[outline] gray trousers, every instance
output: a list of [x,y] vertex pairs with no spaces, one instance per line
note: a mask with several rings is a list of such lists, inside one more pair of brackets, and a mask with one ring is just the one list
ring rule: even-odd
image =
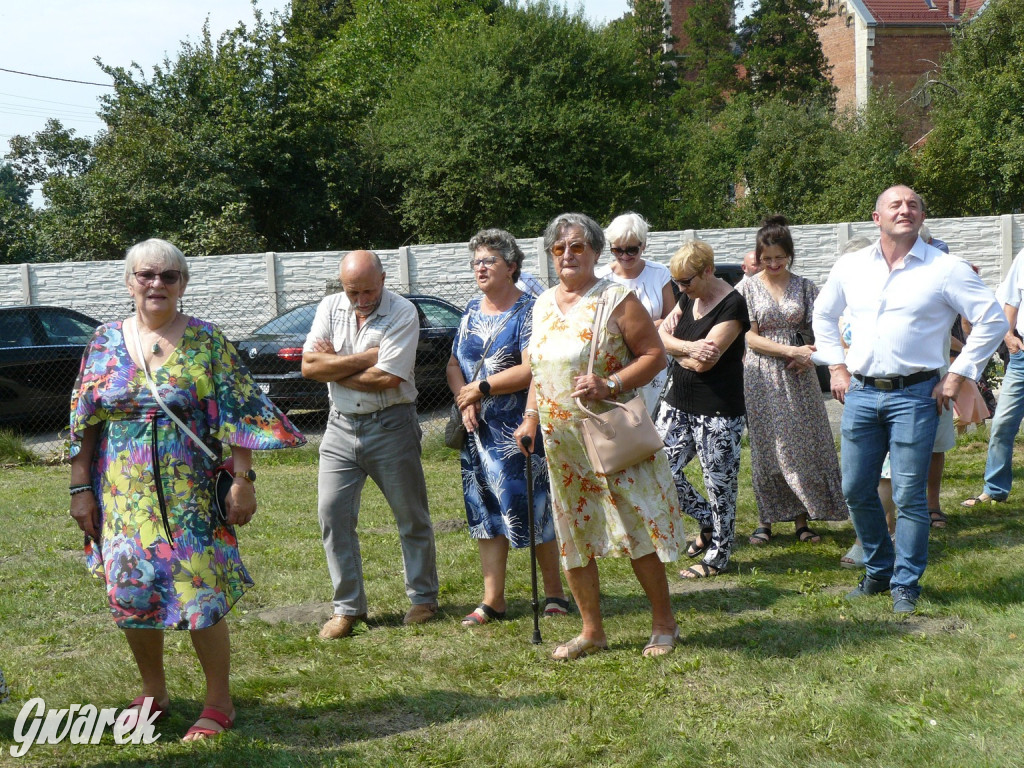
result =
[[429,514],[426,487],[420,456],[421,431],[413,404],[392,406],[367,415],[343,415],[332,409],[321,444],[318,481],[318,512],[327,562],[334,588],[334,614],[357,615],[367,613],[367,607],[357,527],[361,493],[368,475],[380,489],[390,506],[397,525],[403,554],[406,593],[413,604],[436,602],[438,591],[434,534]]

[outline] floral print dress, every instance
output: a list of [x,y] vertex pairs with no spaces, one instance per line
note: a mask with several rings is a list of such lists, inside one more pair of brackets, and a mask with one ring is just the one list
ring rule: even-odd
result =
[[[86,428],[100,426],[90,474],[101,517],[101,543],[86,539],[86,562],[94,575],[106,581],[110,611],[121,628],[203,629],[217,623],[253,582],[241,560],[233,530],[212,525],[210,511],[216,465],[161,409],[148,387],[143,370],[129,357],[120,321],[99,327],[85,352],[71,407],[71,456],[78,455]],[[191,317],[180,342],[161,367],[151,372],[162,399],[219,456],[225,444],[258,450],[302,445],[306,440],[256,386],[232,346],[216,326]]]
[[[805,513],[812,520],[846,520],[849,513],[842,491],[842,481],[837,454],[815,369],[796,372],[787,367],[787,359],[760,354],[749,348],[744,359],[743,375],[751,449],[752,479],[761,524],[791,521]],[[809,327],[817,288],[810,280],[792,274],[781,301],[776,301],[759,277],[748,279],[742,288],[751,321],[758,323],[758,332],[767,339],[786,345],[798,345],[797,333]]]
[[[584,567],[594,556],[627,556],[635,560],[655,551],[662,562],[675,561],[684,538],[678,499],[666,457],[660,450],[650,458],[620,472],[608,475],[594,472],[583,445],[580,423],[585,416],[571,396],[574,378],[587,373],[593,323],[598,301],[603,297],[607,300],[606,317],[630,293],[628,289],[602,278],[563,315],[555,300],[555,289],[548,290],[537,299],[533,316],[534,329],[529,348],[543,441],[548,464],[555,529],[564,568]],[[595,374],[606,377],[626,366],[633,358],[621,334],[611,332],[605,327],[599,335],[599,347],[594,366]],[[611,407],[599,403],[589,407],[597,413]],[[637,394],[628,391],[619,396],[624,402]]]

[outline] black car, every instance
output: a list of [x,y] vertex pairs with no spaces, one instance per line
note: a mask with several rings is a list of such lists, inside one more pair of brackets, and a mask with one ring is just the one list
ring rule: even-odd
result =
[[42,424],[61,418],[68,420],[70,398],[79,370],[84,349],[100,322],[86,315],[63,307],[25,305],[0,307],[0,422],[35,422]]
[[[329,407],[327,387],[324,383],[303,378],[301,372],[302,348],[311,326],[319,301],[297,307],[269,321],[235,343],[243,360],[256,382],[281,410],[301,409],[320,410]],[[449,400],[445,371],[463,311],[454,304],[436,297],[420,295],[407,295],[417,308],[420,322],[420,332],[416,358],[415,381],[422,402],[427,397],[427,406]]]

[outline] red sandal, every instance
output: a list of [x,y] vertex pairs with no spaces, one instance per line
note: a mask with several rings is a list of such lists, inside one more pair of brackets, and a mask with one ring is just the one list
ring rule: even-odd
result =
[[190,727],[183,738],[183,741],[187,740],[189,736],[200,734],[201,738],[193,739],[189,741],[201,741],[221,734],[233,727],[234,717],[230,717],[219,710],[211,707],[208,707],[203,709],[198,720],[207,719],[212,721],[221,727],[219,731],[203,726],[196,724]]

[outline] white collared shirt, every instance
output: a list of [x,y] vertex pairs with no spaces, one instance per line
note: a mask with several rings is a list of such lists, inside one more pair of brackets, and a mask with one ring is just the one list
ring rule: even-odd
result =
[[396,388],[389,388],[375,392],[364,392],[341,386],[335,382],[328,383],[331,404],[337,410],[346,414],[368,414],[396,404],[415,403],[417,392],[414,380],[415,359],[420,327],[417,309],[411,301],[384,288],[379,305],[359,329],[356,315],[345,293],[333,294],[323,299],[317,308],[310,332],[303,347],[304,351],[311,351],[316,340],[329,339],[339,355],[348,355],[379,347],[377,369],[401,378],[403,382]]
[[[1015,257],[1008,273],[998,288],[996,293],[998,300],[1002,303],[1019,309],[1024,295],[1024,248]],[[1024,337],[1024,313],[1018,312],[1015,330]]]
[[[961,258],[944,253],[918,239],[900,266],[890,271],[878,241],[865,248],[839,257],[815,303],[813,321],[817,350],[814,361],[826,365],[846,364],[851,373],[874,377],[910,374],[949,366],[949,371],[976,381],[1007,330],[1007,322],[993,293]],[[968,319],[974,327],[961,353],[950,366],[947,355],[950,330],[957,313]],[[852,333],[851,347],[844,357],[837,320],[844,313],[850,324]]]

